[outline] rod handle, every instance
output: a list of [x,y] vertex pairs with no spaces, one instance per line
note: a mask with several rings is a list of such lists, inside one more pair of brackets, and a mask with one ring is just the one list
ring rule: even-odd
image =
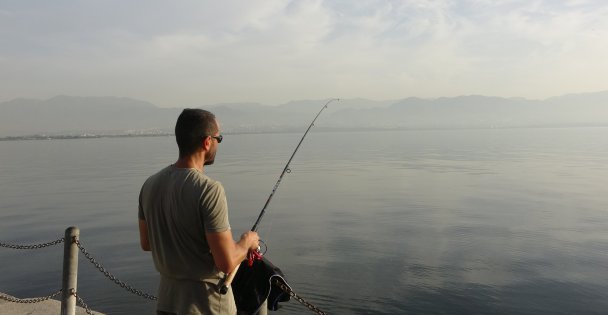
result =
[[219,281],[218,285],[219,289],[218,290],[221,295],[225,295],[228,291],[228,288],[231,284],[240,266],[240,264],[238,264],[232,272],[224,276],[225,277]]

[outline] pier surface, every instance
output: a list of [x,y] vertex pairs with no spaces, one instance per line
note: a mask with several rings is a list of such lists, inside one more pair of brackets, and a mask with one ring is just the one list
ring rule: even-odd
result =
[[[0,315],[52,315],[56,314],[59,315],[61,312],[61,301],[51,299],[37,303],[28,303],[26,304],[10,302],[5,300],[0,299]],[[85,315],[86,313],[84,308],[78,307],[77,306],[76,315]],[[93,314],[99,315],[103,315],[105,314],[96,311],[92,311]]]

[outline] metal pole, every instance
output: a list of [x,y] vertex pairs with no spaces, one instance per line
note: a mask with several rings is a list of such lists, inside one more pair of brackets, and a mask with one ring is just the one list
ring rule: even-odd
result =
[[69,227],[65,232],[65,234],[63,268],[62,289],[61,311],[61,315],[75,315],[76,307],[76,297],[71,292],[76,292],[77,288],[78,255],[78,247],[75,241],[79,236],[79,229],[76,227]]

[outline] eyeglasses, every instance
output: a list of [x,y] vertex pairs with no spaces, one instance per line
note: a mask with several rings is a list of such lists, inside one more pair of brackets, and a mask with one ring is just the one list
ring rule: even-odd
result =
[[216,139],[218,143],[221,143],[223,139],[223,137],[221,134],[218,136],[209,136],[212,138]]

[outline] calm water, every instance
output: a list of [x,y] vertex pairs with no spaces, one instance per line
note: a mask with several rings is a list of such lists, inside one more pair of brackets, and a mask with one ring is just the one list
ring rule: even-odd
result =
[[[295,291],[331,314],[605,314],[608,307],[608,128],[574,128],[566,129],[460,130],[329,133],[313,132],[307,138],[273,200],[259,231],[270,247],[266,256],[282,268]],[[139,250],[137,224],[137,197],[142,182],[151,174],[174,161],[176,147],[172,137],[0,142],[0,241],[24,244],[53,240],[62,236],[66,226],[79,225],[83,244],[113,274],[136,287],[155,294],[158,277],[148,253]],[[228,135],[220,146],[216,165],[209,167],[206,172],[223,183],[227,191],[234,234],[250,228],[299,138],[300,134],[264,134],[260,135]],[[60,288],[62,246],[33,251],[0,250],[0,291],[21,297],[40,296]],[[107,280],[81,257],[79,272],[79,293],[92,308],[110,314],[151,314],[155,304],[133,295]],[[276,314],[308,314],[308,310],[293,300]]]

